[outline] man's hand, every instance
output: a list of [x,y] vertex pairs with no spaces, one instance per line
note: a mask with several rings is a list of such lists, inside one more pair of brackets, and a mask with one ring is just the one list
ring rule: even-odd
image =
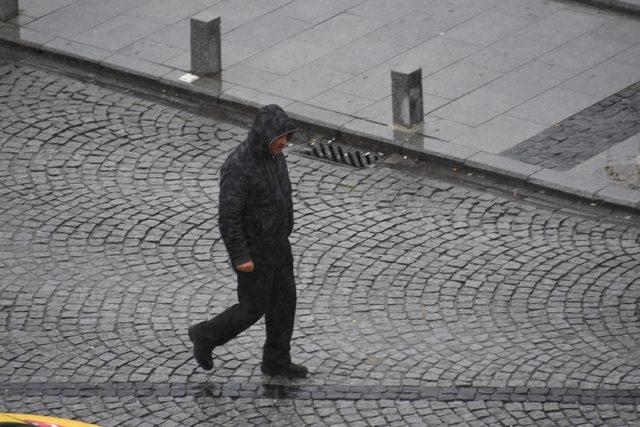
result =
[[251,260],[246,263],[236,266],[236,269],[240,272],[242,272],[249,273],[254,271],[254,264],[252,260]]

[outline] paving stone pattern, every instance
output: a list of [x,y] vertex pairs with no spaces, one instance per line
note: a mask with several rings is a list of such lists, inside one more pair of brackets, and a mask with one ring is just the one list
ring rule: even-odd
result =
[[290,381],[265,378],[258,370],[264,331],[260,324],[214,353],[216,368],[209,374],[194,367],[186,334],[187,326],[215,314],[235,301],[234,279],[217,228],[218,171],[227,153],[246,136],[248,129],[23,64],[1,64],[0,75],[0,410],[44,412],[108,425],[427,425],[625,425],[639,422],[637,401],[640,379],[638,304],[640,297],[640,228],[536,206],[527,202],[381,166],[356,169],[288,153],[297,220],[292,239],[298,283],[297,325],[293,341],[293,358],[311,367],[310,379]]
[[508,157],[532,164],[563,171],[571,168],[640,132],[640,82],[637,82],[570,117],[505,151],[502,154]]

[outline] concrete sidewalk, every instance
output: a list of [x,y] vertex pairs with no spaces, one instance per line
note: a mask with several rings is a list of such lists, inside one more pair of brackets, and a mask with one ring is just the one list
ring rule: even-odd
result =
[[[640,19],[580,4],[543,0],[322,0],[316,1],[292,0],[116,0],[105,2],[94,0],[22,0],[19,17],[0,27],[0,38],[80,58],[223,99],[251,105],[278,103],[299,120],[384,142],[395,150],[442,158],[573,195],[635,209],[640,209],[640,186],[636,163],[640,148],[638,121],[640,106]],[[390,69],[402,65],[422,66],[426,124],[419,135],[409,138],[391,129]],[[190,69],[189,18],[202,13],[222,17],[223,46],[223,72],[216,79],[202,78],[189,85],[178,79]]]

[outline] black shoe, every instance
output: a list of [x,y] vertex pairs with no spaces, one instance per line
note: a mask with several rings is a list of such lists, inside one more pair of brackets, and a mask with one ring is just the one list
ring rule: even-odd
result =
[[194,357],[199,366],[203,369],[208,371],[213,369],[213,361],[212,354],[213,346],[203,343],[204,340],[200,339],[197,335],[195,331],[195,327],[191,326],[188,330],[188,334],[189,338],[194,345],[193,352]]
[[265,375],[272,376],[281,376],[289,378],[305,378],[308,374],[308,370],[305,366],[291,363],[289,365],[283,368],[274,369],[265,367],[264,364],[261,367],[262,371]]

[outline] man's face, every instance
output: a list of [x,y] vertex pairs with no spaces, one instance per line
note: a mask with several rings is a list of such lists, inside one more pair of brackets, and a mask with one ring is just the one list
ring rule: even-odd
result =
[[286,146],[288,142],[288,138],[285,134],[274,141],[269,145],[269,150],[270,154],[275,156],[276,155],[280,154]]

